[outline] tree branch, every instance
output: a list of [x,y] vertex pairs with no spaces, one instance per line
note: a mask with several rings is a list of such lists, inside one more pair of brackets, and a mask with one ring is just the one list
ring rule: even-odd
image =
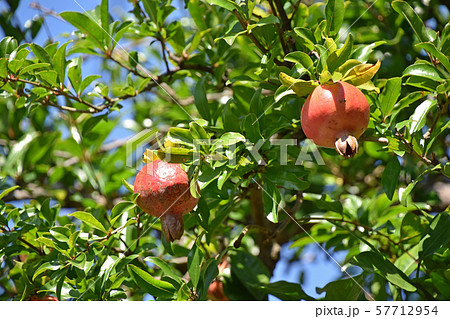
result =
[[[248,27],[249,23],[241,17],[241,16],[237,10],[233,10],[233,13],[237,18],[239,22],[244,30],[247,30],[246,34],[250,39],[258,48],[263,54],[266,54],[269,50],[265,48],[261,42],[256,38],[252,32],[248,31]],[[279,66],[284,66],[291,67],[291,63],[287,62],[283,62],[279,60],[276,58],[274,58],[274,63]]]
[[321,221],[327,221],[333,223],[345,223],[355,225],[355,226],[364,228],[364,229],[375,233],[385,238],[394,245],[398,247],[402,250],[402,252],[407,254],[409,256],[417,263],[418,261],[409,251],[403,248],[400,244],[400,242],[397,242],[392,239],[387,235],[369,226],[362,224],[357,221],[346,220],[342,218],[342,219],[335,218],[321,217],[306,217],[304,218],[296,219],[297,222],[301,224],[306,222],[309,223],[315,220]]
[[[26,240],[20,236],[17,239],[35,251],[41,256],[45,256],[46,255],[42,250],[37,248],[37,247],[30,243]],[[8,230],[2,226],[0,226],[0,230],[3,232],[10,232],[12,231]]]

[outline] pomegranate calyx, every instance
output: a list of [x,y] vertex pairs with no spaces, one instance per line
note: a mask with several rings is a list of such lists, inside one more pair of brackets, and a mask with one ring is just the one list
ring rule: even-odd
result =
[[344,133],[336,139],[335,146],[336,149],[339,154],[340,155],[346,157],[344,158],[349,158],[354,156],[358,151],[359,147],[357,140],[354,136]]
[[181,215],[175,214],[171,214],[167,213],[161,216],[161,225],[162,231],[165,237],[168,242],[172,242],[181,238],[183,234],[184,230],[184,223]]

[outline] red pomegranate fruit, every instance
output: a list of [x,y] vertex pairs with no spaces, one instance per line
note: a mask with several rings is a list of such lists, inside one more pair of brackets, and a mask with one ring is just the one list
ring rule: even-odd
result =
[[229,271],[230,265],[230,264],[227,259],[223,259],[218,266],[219,276],[214,279],[211,283],[208,289],[207,295],[210,300],[217,301],[228,301],[230,300],[225,294],[222,280],[221,275],[223,273],[228,269]]
[[222,281],[218,280],[220,279],[215,279],[209,286],[207,294],[209,299],[215,301],[229,301],[228,297],[225,295]]
[[335,148],[339,154],[345,157],[353,157],[358,151],[358,144],[357,140],[364,132],[368,126],[370,115],[370,109],[368,101],[362,92],[354,86],[348,83],[339,81],[335,83],[320,85],[310,94],[305,102],[301,111],[301,123],[304,134],[317,145],[329,148]]
[[32,297],[31,295],[30,301],[59,301],[59,299],[58,298],[53,296],[47,295],[40,297],[37,295],[33,295]]
[[158,159],[144,166],[139,172],[136,177],[134,185],[134,192],[141,194],[137,200],[138,206],[145,212],[152,216],[160,218],[161,222],[162,231],[167,241],[171,242],[176,239],[180,239],[184,231],[183,215],[189,213],[197,205],[198,199],[192,196],[190,190],[190,182],[187,174],[182,168],[180,164],[168,163]]

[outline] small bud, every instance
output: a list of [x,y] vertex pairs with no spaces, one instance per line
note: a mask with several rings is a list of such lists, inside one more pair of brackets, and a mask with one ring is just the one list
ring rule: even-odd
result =
[[353,136],[349,135],[345,132],[343,135],[337,138],[335,143],[335,147],[338,153],[346,158],[349,158],[354,156],[358,151],[358,144],[357,139]]

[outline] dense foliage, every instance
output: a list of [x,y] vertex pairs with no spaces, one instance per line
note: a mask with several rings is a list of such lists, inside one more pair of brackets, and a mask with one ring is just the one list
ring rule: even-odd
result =
[[[147,293],[159,300],[206,300],[209,285],[218,275],[230,300],[267,300],[269,293],[283,300],[314,300],[303,291],[301,283],[270,282],[282,245],[288,243],[298,256],[308,244],[319,245],[324,252],[346,251],[341,279],[318,288],[326,300],[365,300],[450,299],[449,147],[450,36],[449,9],[438,1],[378,1],[220,0],[188,0],[173,5],[170,0],[129,0],[133,10],[113,17],[106,0],[102,0],[94,11],[57,13],[75,29],[63,42],[33,43],[34,37],[44,29],[47,11],[41,8],[42,16],[23,27],[14,19],[19,1],[9,0],[0,25],[5,35],[0,44],[0,300],[27,300],[34,295],[53,295],[62,300],[142,300]],[[306,97],[319,82],[342,79],[358,86],[371,104],[370,126],[359,140],[359,153],[347,160],[331,149],[317,148],[303,135],[299,113]],[[195,210],[184,216],[185,231],[182,239],[169,244],[161,234],[160,221],[138,209],[132,184],[147,147],[146,162],[155,156],[183,164],[192,180],[191,194],[201,197]],[[126,132],[125,128],[138,134],[134,139],[114,138]]]

